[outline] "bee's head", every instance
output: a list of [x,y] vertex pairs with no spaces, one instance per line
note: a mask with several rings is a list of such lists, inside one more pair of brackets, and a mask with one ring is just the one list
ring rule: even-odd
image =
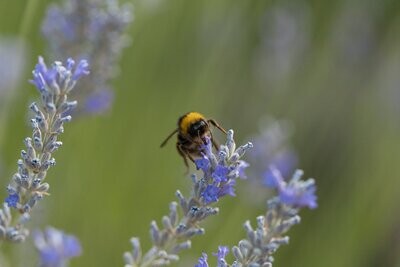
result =
[[185,135],[189,135],[193,137],[199,136],[199,132],[201,134],[200,135],[206,131],[202,131],[206,126],[208,129],[208,124],[206,120],[203,115],[197,112],[189,112],[179,118],[178,123],[178,127],[180,132]]
[[189,126],[188,133],[191,137],[201,137],[209,131],[209,127],[207,122],[203,119],[201,119],[194,122]]

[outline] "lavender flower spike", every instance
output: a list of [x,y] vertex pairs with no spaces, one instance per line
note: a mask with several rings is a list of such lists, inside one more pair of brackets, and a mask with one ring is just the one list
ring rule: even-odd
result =
[[280,246],[289,242],[289,237],[284,235],[293,225],[300,223],[299,208],[304,207],[314,208],[317,206],[315,192],[316,188],[314,179],[309,179],[303,182],[301,179],[303,172],[298,170],[288,182],[285,182],[280,173],[277,169],[272,169],[276,181],[273,183],[278,192],[277,196],[268,201],[268,209],[266,215],[257,217],[257,228],[253,229],[249,221],[245,222],[244,227],[247,233],[247,238],[240,241],[238,245],[232,248],[235,260],[231,267],[254,266],[267,266],[272,267],[273,255]]
[[[272,168],[271,171],[274,175],[276,181],[270,181],[278,191],[278,196],[275,197],[268,201],[268,209],[266,215],[257,217],[257,228],[254,230],[249,221],[245,221],[244,228],[247,233],[247,238],[240,241],[237,246],[232,247],[232,252],[236,260],[230,265],[225,261],[225,257],[228,252],[228,248],[220,246],[217,254],[213,254],[218,257],[218,267],[272,267],[273,255],[280,246],[289,242],[289,237],[284,235],[293,225],[300,223],[299,208],[307,206],[310,208],[316,208],[315,182],[312,178],[305,181],[300,180],[303,172],[298,169],[289,181],[285,182],[280,173],[277,169]],[[203,256],[199,259],[199,263],[195,267],[200,267],[207,266],[207,255],[203,253]]]
[[[65,66],[60,62],[56,61],[52,66],[48,67],[41,56],[33,72],[33,79],[31,81],[36,87],[41,96],[41,102],[30,104],[30,109],[34,112],[34,117],[31,121],[31,126],[33,130],[32,136],[25,138],[24,142],[26,149],[21,151],[21,158],[17,161],[18,171],[14,174],[10,183],[7,187],[8,195],[3,204],[3,208],[0,211],[0,241],[23,242],[30,232],[24,226],[25,222],[29,220],[31,211],[36,204],[40,200],[48,194],[49,184],[44,181],[50,167],[55,165],[55,160],[52,155],[63,143],[57,139],[64,130],[64,123],[71,121],[71,116],[65,114],[77,106],[77,101],[68,101],[68,94],[73,91],[79,78],[89,73],[87,61],[81,60],[75,68],[75,63],[72,59],[68,59]],[[12,216],[14,210],[16,215]]]
[[[55,4],[51,4],[48,9],[46,16],[42,24],[42,32],[48,44],[50,54],[58,57],[64,59],[68,57],[81,58],[86,58],[90,62],[93,75],[88,78],[79,86],[83,90],[79,90],[72,95],[84,104],[78,108],[77,112],[84,113],[96,114],[104,112],[111,107],[113,99],[113,91],[110,85],[110,81],[119,73],[118,62],[122,51],[130,42],[129,38],[126,33],[127,28],[133,20],[132,7],[130,3],[119,4],[119,0],[63,0],[61,5]],[[76,79],[82,72],[77,71],[71,78]],[[76,67],[79,71],[80,66]]]
[[76,257],[80,255],[82,251],[81,246],[78,239],[73,236],[64,234],[63,232],[58,230],[50,227],[46,229],[44,233],[38,231],[34,233],[34,242],[35,246],[39,253],[40,257],[40,267],[62,267],[66,266],[66,262],[71,258]]
[[[181,250],[190,248],[192,237],[204,234],[205,230],[199,226],[200,222],[210,216],[218,214],[219,209],[210,205],[226,195],[234,195],[234,191],[237,179],[244,174],[244,170],[248,165],[240,159],[248,149],[252,147],[251,142],[237,148],[233,136],[233,131],[229,129],[226,144],[221,146],[217,153],[213,153],[211,141],[207,141],[203,148],[203,156],[195,162],[197,167],[202,173],[201,179],[192,174],[192,192],[190,198],[185,198],[179,190],[176,194],[179,201],[179,206],[182,214],[182,218],[178,218],[178,203],[174,202],[170,203],[170,211],[169,215],[162,218],[162,223],[163,227],[161,230],[155,221],[152,222],[150,231],[153,246],[142,258],[140,244],[137,238],[132,239],[133,250],[124,254],[125,262],[127,267],[165,266],[179,259],[178,254]],[[225,250],[219,253],[222,259],[226,253]],[[200,266],[206,266],[206,259],[204,258]]]

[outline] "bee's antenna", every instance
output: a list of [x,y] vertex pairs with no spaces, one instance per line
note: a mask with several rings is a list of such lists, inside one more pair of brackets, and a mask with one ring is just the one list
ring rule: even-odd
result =
[[178,129],[176,129],[161,143],[160,147],[161,147],[165,146],[168,141],[172,136],[178,132]]
[[207,122],[212,124],[212,125],[216,127],[222,132],[225,134],[227,134],[226,130],[219,125],[216,121],[212,119],[208,119]]

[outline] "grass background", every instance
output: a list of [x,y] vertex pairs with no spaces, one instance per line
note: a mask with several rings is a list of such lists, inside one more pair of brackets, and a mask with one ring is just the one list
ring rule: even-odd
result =
[[[299,156],[299,167],[317,180],[319,209],[302,211],[302,223],[292,229],[290,245],[281,248],[276,255],[276,266],[295,267],[351,267],[400,266],[400,193],[400,122],[399,118],[400,84],[400,2],[395,0],[369,1],[258,1],[212,0],[198,1],[168,0],[132,0],[135,7],[135,20],[129,32],[134,43],[123,52],[120,63],[121,73],[114,81],[116,97],[112,110],[103,116],[78,118],[68,125],[61,139],[65,145],[55,155],[58,165],[47,174],[52,196],[45,199],[35,213],[32,227],[39,228],[51,225],[79,236],[85,253],[70,266],[123,266],[122,253],[130,249],[129,237],[139,236],[145,249],[149,247],[149,223],[165,214],[177,188],[188,194],[191,180],[183,175],[185,169],[172,144],[160,151],[159,144],[174,127],[178,117],[187,111],[196,110],[216,119],[226,128],[235,129],[237,143],[247,142],[246,137],[257,132],[258,122],[267,115],[292,121],[296,130],[292,141]],[[26,43],[27,55],[20,86],[13,89],[13,96],[2,116],[0,141],[2,166],[0,170],[0,183],[5,186],[14,172],[23,138],[30,133],[27,122],[27,104],[38,95],[27,82],[38,55],[46,55],[46,44],[40,32],[40,25],[49,1],[0,1],[0,36],[5,37],[19,36]],[[242,223],[263,213],[265,207],[247,202],[243,182],[238,185],[238,197],[225,199],[218,203],[222,213],[204,223],[207,235],[193,239],[193,249],[182,253],[182,260],[173,266],[192,266],[202,251],[210,253],[220,244],[233,245],[243,238]],[[2,245],[11,266],[35,266],[35,260],[30,258],[32,241],[28,240],[24,245]],[[5,197],[5,189],[0,196]]]

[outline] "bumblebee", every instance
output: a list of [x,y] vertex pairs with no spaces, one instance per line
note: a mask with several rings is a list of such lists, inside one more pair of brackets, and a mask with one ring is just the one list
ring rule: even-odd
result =
[[206,138],[210,139],[214,147],[218,149],[218,146],[216,142],[213,138],[212,133],[210,128],[210,124],[217,128],[226,135],[226,132],[215,120],[211,119],[207,119],[201,114],[197,112],[188,112],[179,118],[177,124],[178,128],[173,131],[162,143],[160,146],[161,147],[165,146],[168,141],[173,135],[177,134],[177,140],[176,147],[180,156],[183,158],[186,167],[189,168],[187,157],[194,163],[194,159],[201,156],[202,147],[206,142]]

